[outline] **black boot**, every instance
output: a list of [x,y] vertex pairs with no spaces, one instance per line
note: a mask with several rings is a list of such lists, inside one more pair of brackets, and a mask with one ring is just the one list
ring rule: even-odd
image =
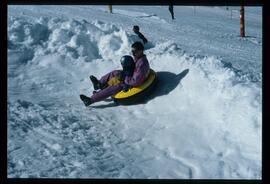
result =
[[101,84],[95,76],[91,75],[90,74],[90,79],[93,84],[94,88],[94,90],[102,89],[101,88]]
[[88,106],[93,103],[91,99],[92,98],[90,98],[86,96],[81,94],[80,97],[80,98],[83,102],[85,105],[86,106]]

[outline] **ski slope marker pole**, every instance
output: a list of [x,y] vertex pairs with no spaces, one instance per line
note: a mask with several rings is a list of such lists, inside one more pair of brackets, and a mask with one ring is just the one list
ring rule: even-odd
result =
[[240,35],[241,37],[245,37],[245,25],[244,20],[245,22],[244,17],[244,6],[241,6],[240,9]]

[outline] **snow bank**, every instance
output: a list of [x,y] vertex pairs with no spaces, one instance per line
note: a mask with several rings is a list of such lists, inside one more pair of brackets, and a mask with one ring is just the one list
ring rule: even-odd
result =
[[[80,21],[74,20],[67,20],[63,18],[59,18],[41,17],[33,23],[31,23],[26,20],[18,18],[11,17],[9,18],[8,37],[8,47],[9,51],[25,49],[31,50],[31,56],[35,56],[51,54],[57,54],[70,57],[74,59],[78,59],[82,58],[86,62],[101,58],[104,59],[110,59],[116,56],[119,57],[130,52],[130,45],[136,41],[141,40],[133,34],[127,33],[126,31],[111,24],[97,21],[90,23],[85,20]],[[32,57],[28,57],[22,61],[34,59]],[[146,49],[150,48],[153,44],[149,43],[149,46],[146,46]]]

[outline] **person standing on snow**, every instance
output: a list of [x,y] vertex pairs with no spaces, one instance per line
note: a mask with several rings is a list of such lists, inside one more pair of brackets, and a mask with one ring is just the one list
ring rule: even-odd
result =
[[170,4],[169,6],[169,10],[171,14],[173,21],[175,18],[174,17],[173,4]]
[[94,93],[91,97],[88,97],[82,94],[81,93],[80,98],[87,107],[93,103],[94,103],[105,99],[121,91],[122,90],[126,92],[132,87],[141,86],[147,78],[150,72],[150,66],[145,54],[143,53],[144,47],[141,42],[136,42],[132,44],[132,53],[134,57],[134,62],[132,56],[123,56],[120,60],[124,70],[115,70],[105,75],[99,80],[93,75],[90,76],[90,79],[93,84],[95,90],[100,90]]
[[138,25],[134,25],[133,28],[134,33],[137,35],[138,35],[139,38],[142,39],[142,40],[145,45],[148,41],[145,37],[139,30],[139,26]]

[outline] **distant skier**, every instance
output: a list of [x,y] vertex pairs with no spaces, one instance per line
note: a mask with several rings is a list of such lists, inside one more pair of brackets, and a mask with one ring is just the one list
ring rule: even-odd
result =
[[175,18],[174,17],[173,4],[170,4],[169,6],[169,10],[171,14],[173,21]]
[[142,40],[145,45],[148,41],[145,37],[139,30],[140,29],[138,25],[134,25],[133,28],[134,33],[137,34],[140,39],[142,39]]
[[90,79],[93,84],[95,90],[100,90],[96,92],[90,97],[88,97],[82,94],[81,93],[80,98],[87,107],[93,103],[94,103],[105,99],[121,91],[122,90],[126,92],[130,89],[129,88],[142,85],[147,78],[150,72],[150,66],[145,54],[143,53],[144,47],[141,42],[136,42],[132,44],[132,52],[134,59],[130,56],[123,56],[120,61],[124,70],[115,70],[105,75],[99,80],[93,75],[90,76]]

